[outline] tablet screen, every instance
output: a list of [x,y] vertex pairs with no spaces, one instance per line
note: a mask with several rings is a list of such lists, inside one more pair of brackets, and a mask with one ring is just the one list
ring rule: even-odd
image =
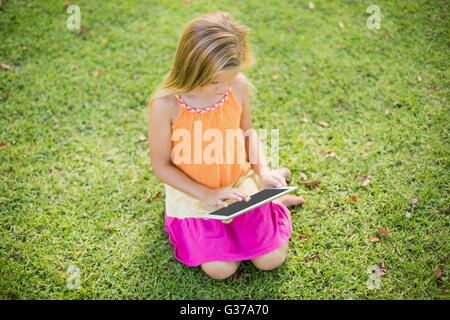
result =
[[247,203],[245,200],[239,201],[234,202],[226,207],[224,207],[210,213],[208,215],[230,216],[242,210],[250,207],[255,204],[259,203],[285,191],[289,189],[285,188],[271,188],[269,189],[264,189],[256,193],[251,196],[249,201]]

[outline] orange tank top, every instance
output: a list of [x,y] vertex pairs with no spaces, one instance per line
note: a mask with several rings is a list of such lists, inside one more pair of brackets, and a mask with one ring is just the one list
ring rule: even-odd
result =
[[251,167],[245,148],[244,132],[240,127],[240,121],[242,109],[230,87],[221,100],[214,105],[206,108],[197,108],[187,105],[178,94],[176,98],[180,106],[178,117],[172,125],[172,162],[194,180],[212,189],[216,189],[230,185],[246,174]]

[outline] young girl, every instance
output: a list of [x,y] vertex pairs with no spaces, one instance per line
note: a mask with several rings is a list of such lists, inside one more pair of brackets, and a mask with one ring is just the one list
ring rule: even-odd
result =
[[[288,206],[305,203],[303,198],[289,195],[276,199],[227,221],[201,219],[203,215],[236,201],[249,200],[249,196],[265,188],[285,186],[290,174],[289,169],[269,170],[263,152],[257,152],[257,160],[249,163],[249,150],[255,150],[250,144],[257,140],[258,150],[263,151],[260,139],[245,139],[243,132],[250,132],[255,135],[252,124],[250,106],[249,81],[240,71],[254,62],[247,44],[247,28],[233,20],[227,12],[213,12],[193,20],[185,29],[178,44],[174,65],[162,84],[152,95],[149,105],[149,146],[153,172],[164,183],[166,192],[165,229],[175,250],[174,255],[181,262],[190,266],[200,266],[212,279],[225,279],[234,273],[242,260],[251,260],[256,267],[262,270],[272,270],[284,262],[292,229]],[[217,142],[222,142],[217,136],[225,137],[230,129],[239,131],[237,142],[224,141],[214,152],[214,162],[197,159],[210,151],[205,132],[215,133]],[[245,161],[224,162],[232,145],[233,156],[241,151],[245,153]],[[198,147],[198,128],[203,143]]]

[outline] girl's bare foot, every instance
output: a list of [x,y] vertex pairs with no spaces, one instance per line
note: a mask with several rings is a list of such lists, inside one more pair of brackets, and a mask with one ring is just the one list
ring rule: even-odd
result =
[[305,199],[301,197],[292,195],[285,195],[277,199],[280,203],[287,207],[289,207],[297,205],[301,205],[306,203]]

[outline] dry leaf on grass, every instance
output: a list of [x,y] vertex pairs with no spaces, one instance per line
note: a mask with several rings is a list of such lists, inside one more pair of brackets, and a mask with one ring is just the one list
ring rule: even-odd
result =
[[161,198],[161,192],[159,192],[154,196],[153,200],[160,200]]
[[357,202],[358,201],[356,196],[349,194],[348,193],[348,197],[354,202]]
[[319,121],[319,124],[324,127],[328,127],[331,125],[329,124],[328,123],[323,121]]
[[337,154],[333,151],[330,151],[326,153],[325,156],[326,157],[333,157]]
[[0,68],[6,70],[12,70],[12,67],[8,65],[2,64],[0,64]]
[[319,255],[317,254],[315,254],[307,258],[307,260],[308,262],[313,260],[317,259]]
[[309,186],[311,186],[315,188],[316,188],[317,191],[320,187],[319,186],[319,181],[317,180],[313,180],[315,181],[311,181],[301,182]]
[[389,235],[387,231],[382,228],[378,227],[376,227],[376,229],[383,233],[385,236],[389,237]]
[[441,269],[437,266],[435,266],[434,271],[435,269],[435,273],[436,279],[439,279],[442,273]]
[[370,236],[370,241],[372,242],[376,242],[380,240],[380,238],[375,234],[374,234]]
[[385,275],[387,271],[385,267],[384,262],[380,262],[378,265],[378,269],[377,276],[380,278]]
[[361,180],[361,186],[365,186],[369,184],[370,182],[370,180],[371,176],[369,175],[365,175],[367,176],[363,176]]

